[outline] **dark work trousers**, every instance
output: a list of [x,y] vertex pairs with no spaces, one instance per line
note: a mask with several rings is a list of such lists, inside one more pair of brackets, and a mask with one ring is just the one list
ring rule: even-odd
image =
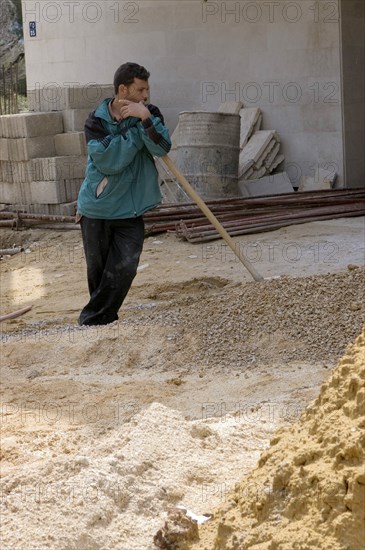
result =
[[87,275],[90,298],[88,303],[81,312],[79,319],[79,325],[105,325],[118,319],[118,312],[130,288],[137,271],[140,256],[142,251],[144,238],[144,222],[142,216],[134,218],[111,220],[91,219],[83,216],[80,221],[84,248],[87,266]]

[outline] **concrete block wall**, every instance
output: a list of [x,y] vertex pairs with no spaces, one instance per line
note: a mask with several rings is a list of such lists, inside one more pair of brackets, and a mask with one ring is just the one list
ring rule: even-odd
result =
[[69,156],[78,155],[83,156],[87,154],[87,148],[86,143],[85,136],[83,132],[70,132],[72,133],[59,134],[55,136],[55,147],[56,155],[63,156]]
[[79,132],[84,130],[84,125],[89,113],[90,113],[91,109],[66,109],[62,111],[63,119],[63,126],[65,132]]
[[40,158],[22,162],[20,161],[4,161],[0,163],[0,181],[8,181],[12,183],[29,183],[33,181],[45,181],[61,179],[79,179],[84,177],[86,157],[74,156],[57,156],[59,157]]
[[36,163],[37,171],[37,179],[42,180],[48,180],[63,179],[68,180],[84,178],[86,162],[86,156],[71,155],[67,156],[60,156],[49,158],[37,159]]
[[[77,199],[78,192],[83,179],[75,179],[73,180],[36,181],[30,183],[30,189],[31,203],[42,204],[56,204],[74,201]],[[23,202],[28,203],[27,198],[20,197],[22,203]]]
[[[67,215],[75,213],[75,205],[80,187],[84,179],[87,155],[86,144],[83,132],[73,132],[63,133],[63,127],[64,116],[62,112],[47,113],[25,113],[17,115],[0,116],[0,203],[31,212]],[[83,114],[73,113],[73,120],[80,124]]]
[[4,138],[27,138],[54,135],[63,132],[63,120],[62,113],[39,113],[35,117],[33,113],[20,113],[22,114],[8,115],[4,115],[0,117],[0,135]]
[[[15,211],[26,212],[34,214],[56,215],[65,216],[75,216],[75,201],[69,203],[49,204],[41,204],[15,203],[10,205],[11,209]],[[8,209],[9,205],[8,204],[0,203],[0,209]]]
[[16,188],[12,183],[2,181],[0,184],[0,203],[4,204],[10,204],[17,201],[17,197]]
[[36,88],[28,90],[28,107],[30,111],[39,112],[84,110],[88,113],[94,109],[102,100],[108,97],[112,97],[114,93],[114,88],[110,85],[99,85],[95,84],[82,86],[77,84],[61,85],[61,86],[53,82],[42,87],[37,84]]
[[56,151],[55,146],[55,142],[53,136],[39,136],[41,137],[23,138],[1,138],[0,149],[0,160],[9,161],[25,161],[44,156],[54,156]]

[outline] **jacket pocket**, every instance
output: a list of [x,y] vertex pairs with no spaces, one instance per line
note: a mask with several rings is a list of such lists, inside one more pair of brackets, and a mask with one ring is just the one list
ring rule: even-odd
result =
[[104,190],[108,184],[108,178],[106,177],[104,177],[99,183],[97,186],[96,191],[96,198],[100,198],[99,197]]

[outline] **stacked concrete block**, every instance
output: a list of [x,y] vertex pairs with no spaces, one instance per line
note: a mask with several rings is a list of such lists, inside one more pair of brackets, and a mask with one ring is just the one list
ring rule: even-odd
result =
[[15,184],[17,196],[17,201],[27,204],[29,204],[32,202],[33,198],[31,194],[31,190],[30,183],[29,183],[20,182]]
[[261,126],[262,120],[262,114],[259,108],[244,108],[239,111],[241,121],[240,144],[241,149],[246,145],[249,139],[253,133],[259,131]]
[[0,182],[22,183],[30,183],[35,176],[35,165],[36,159],[32,160],[26,161],[0,161]]
[[[280,142],[278,142],[273,145],[271,150],[267,156],[265,157],[264,161],[263,161],[266,168],[268,169],[274,165],[277,161],[277,160],[281,158],[281,155],[279,155],[280,146]],[[284,158],[280,161],[284,160]]]
[[229,102],[224,102],[219,106],[218,111],[218,112],[222,113],[233,114],[239,114],[243,107],[243,103],[242,102],[228,101]]
[[62,112],[63,118],[63,124],[65,132],[80,132],[84,131],[85,122],[88,116],[92,109],[67,109]]
[[[164,163],[159,157],[155,157],[155,163],[158,173],[159,179],[159,183],[162,196],[162,203],[170,203],[181,202],[184,198],[184,202],[188,202],[191,200],[189,197],[177,181],[174,175],[170,171]],[[169,153],[170,159],[171,157]]]
[[9,161],[9,140],[5,138],[1,138],[0,136],[0,162],[3,161]]
[[4,161],[21,162],[36,158],[54,156],[55,154],[55,146],[53,137],[55,134],[63,131],[63,123],[62,114],[58,113],[25,113],[14,115],[4,115],[0,117],[0,161]]
[[63,132],[63,120],[61,113],[23,113],[15,115],[4,115],[0,117],[0,202],[10,204],[18,201],[31,202],[31,195],[29,185],[35,175],[33,160],[42,157],[55,156],[54,133]]
[[59,157],[39,159],[34,163],[35,167],[35,176],[30,183],[27,184],[27,189],[30,190],[30,196],[20,192],[18,195],[20,203],[48,205],[71,202],[77,200],[79,190],[84,179],[86,163],[86,156],[77,157],[73,156],[67,157]]
[[22,198],[30,200],[30,195],[27,193],[31,179],[33,161],[18,162],[14,161],[0,161],[0,202],[4,202],[10,204],[18,201]]
[[17,203],[9,205],[3,205],[7,209],[34,214],[54,215],[61,216],[75,216],[77,206],[75,201],[74,201],[70,203],[50,204],[27,204]]
[[85,156],[87,153],[87,148],[85,136],[83,132],[68,132],[70,133],[60,134],[56,135],[54,139],[55,143],[55,150],[57,156],[72,156],[76,155]]
[[[36,204],[56,204],[70,202],[77,199],[78,192],[82,183],[83,179],[77,180],[65,180],[35,181],[30,183],[31,203]],[[28,203],[27,199],[25,202]]]
[[[0,203],[37,213],[61,214],[74,213],[77,196],[85,174],[87,154],[85,139],[82,132],[63,133],[65,116],[61,112],[47,113],[25,113],[17,115],[6,115],[0,117]],[[85,113],[81,112],[77,116],[74,112],[69,122],[75,125],[81,123]]]
[[273,172],[274,169],[284,160],[283,156],[279,154],[280,144],[280,138],[276,132],[272,130],[254,132],[244,147],[240,150],[239,163],[239,178],[246,180],[253,179],[258,179]]
[[0,181],[7,181],[13,183],[30,183],[34,181],[65,179],[76,179],[83,178],[85,173],[86,156],[64,156],[60,157],[40,158],[22,162],[8,161],[4,161],[0,163]]
[[287,173],[283,171],[282,173],[272,174],[271,175],[254,180],[249,180],[239,179],[238,185],[241,196],[246,197],[266,196],[291,193],[295,191],[294,190]]
[[253,132],[254,133],[255,133],[261,129],[261,127],[263,116],[261,112],[260,112],[259,116],[254,125]]
[[2,140],[8,143],[3,147],[0,146],[0,160],[5,160],[18,162],[25,161],[36,158],[54,156],[55,154],[55,145],[53,136],[39,136],[41,137],[21,138],[2,138]]
[[318,190],[329,189],[333,188],[337,177],[337,173],[332,171],[326,170],[322,168],[318,167],[315,172],[314,176],[302,176],[299,184],[298,191],[302,192],[309,191]]
[[271,164],[269,168],[268,170],[267,168],[267,173],[272,173],[278,166],[284,162],[285,158],[285,156],[281,154],[279,155],[277,155],[273,162]]
[[286,172],[275,174],[273,172],[285,159],[280,152],[281,141],[279,135],[273,130],[260,130],[262,122],[262,114],[260,109],[254,108],[240,110],[241,126],[238,187],[242,196],[249,197],[280,194],[294,192],[289,178]]
[[83,109],[91,111],[104,99],[114,96],[114,90],[113,86],[107,85],[88,85],[82,86],[58,86],[56,85],[33,89],[28,91],[28,105],[30,111],[40,112],[63,111],[77,109]]
[[37,159],[34,163],[34,172],[35,176],[30,184],[31,196],[31,202],[44,205],[47,204],[68,203],[76,200],[78,195],[79,190],[84,178],[86,163],[86,156],[61,156],[59,157]]
[[36,165],[36,179],[40,181],[43,180],[58,180],[56,179],[70,180],[84,178],[87,157],[85,155],[79,156],[72,155],[68,156],[60,156],[49,158],[38,159],[34,162]]
[[18,197],[17,196],[17,191],[15,185],[12,183],[1,181],[0,186],[0,203],[10,204],[17,201]]
[[43,136],[51,136],[63,132],[63,120],[62,113],[32,113],[24,113],[12,115],[2,115],[0,118],[0,134],[2,138],[35,138]]

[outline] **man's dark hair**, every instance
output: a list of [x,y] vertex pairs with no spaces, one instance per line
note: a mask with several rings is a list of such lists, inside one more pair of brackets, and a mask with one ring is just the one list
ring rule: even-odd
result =
[[150,74],[144,67],[132,62],[127,62],[119,67],[115,73],[114,78],[114,82],[115,94],[119,93],[118,92],[119,85],[123,84],[126,86],[128,86],[134,82],[134,78],[137,78],[146,82],[149,78]]

